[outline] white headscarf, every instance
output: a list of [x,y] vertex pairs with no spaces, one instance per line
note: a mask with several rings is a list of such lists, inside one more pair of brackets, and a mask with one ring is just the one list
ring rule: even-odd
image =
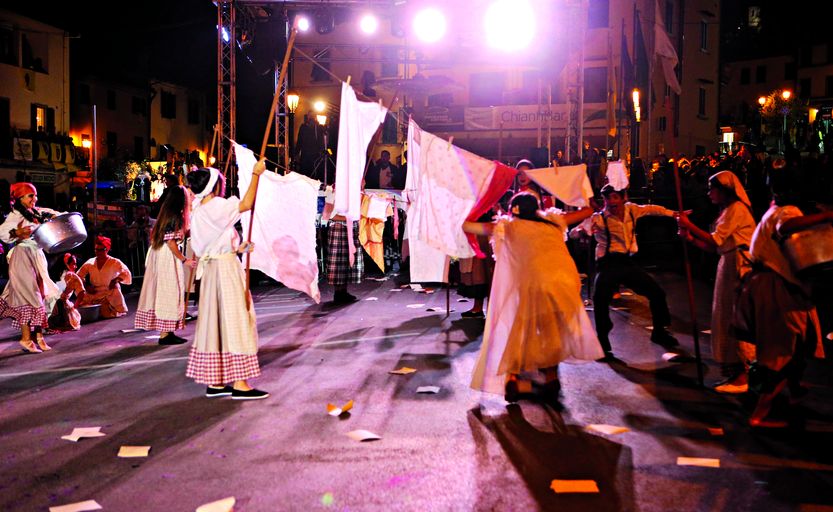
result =
[[713,175],[710,179],[715,179],[723,187],[734,192],[737,197],[742,203],[751,208],[751,202],[742,184],[736,175],[730,171],[722,171]]
[[220,177],[220,173],[218,169],[209,167],[208,170],[210,174],[209,180],[204,189],[200,193],[195,193],[192,205],[192,211],[197,209],[201,204],[202,199],[213,192],[216,185]]

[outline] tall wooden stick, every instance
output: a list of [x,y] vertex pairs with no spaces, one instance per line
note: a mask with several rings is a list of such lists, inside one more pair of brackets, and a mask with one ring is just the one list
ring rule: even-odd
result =
[[[688,292],[688,297],[692,329],[692,335],[694,343],[698,381],[701,387],[704,387],[704,382],[699,339],[699,330],[697,322],[694,288],[687,243],[684,239],[682,241],[684,256],[684,262]],[[678,207],[679,212],[684,212],[684,208],[681,190],[681,183],[677,158],[674,158],[673,170]]]
[[206,166],[211,166],[210,159],[213,155],[215,147],[216,142],[218,138],[218,125],[215,123],[212,140],[210,147],[210,150],[206,157],[206,163],[205,161]]
[[[297,26],[293,25],[290,34],[276,87],[275,93],[272,102],[260,151],[260,155],[265,155],[267,145],[279,98],[282,85],[285,79],[289,64],[291,54],[297,33]],[[251,244],[252,233],[257,195],[257,186],[258,182],[255,182],[255,193],[250,213],[250,222],[247,237],[247,242]],[[246,285],[247,291],[250,287],[250,266],[251,252],[246,252]]]

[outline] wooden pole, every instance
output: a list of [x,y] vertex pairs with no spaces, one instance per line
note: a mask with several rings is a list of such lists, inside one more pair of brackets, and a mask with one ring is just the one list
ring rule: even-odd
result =
[[206,157],[206,167],[211,166],[210,159],[213,155],[215,147],[216,142],[218,137],[218,127],[215,123],[212,140],[210,147],[210,150]]
[[[704,385],[704,381],[699,340],[699,330],[697,322],[695,298],[691,267],[687,244],[685,240],[682,240],[683,251],[684,255],[684,262],[688,292],[688,297],[692,329],[692,335],[694,344],[697,369],[698,383],[702,388]],[[678,207],[678,211],[683,212],[684,208],[681,190],[681,183],[677,159],[675,157],[673,165],[673,171]]]
[[[277,85],[267,120],[266,127],[260,151],[261,159],[265,153],[276,109],[280,94],[280,88],[285,78],[287,71],[291,54],[297,33],[297,27],[293,25],[287,45]],[[251,243],[252,232],[254,221],[255,210],[257,195],[257,188],[256,187],[250,215],[250,222],[247,235],[247,242]],[[246,285],[247,291],[250,287],[250,266],[251,252],[246,252]]]

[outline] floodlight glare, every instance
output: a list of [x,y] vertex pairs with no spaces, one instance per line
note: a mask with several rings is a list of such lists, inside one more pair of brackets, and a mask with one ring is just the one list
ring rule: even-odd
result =
[[313,103],[313,108],[315,112],[321,113],[325,111],[326,109],[326,104],[327,103],[322,100],[318,100]]
[[446,29],[446,20],[444,15],[436,9],[432,8],[426,8],[416,14],[413,23],[414,32],[418,38],[424,42],[431,43],[435,42],[441,39],[445,33]]
[[360,23],[360,27],[362,31],[366,34],[371,34],[375,33],[378,27],[378,21],[376,17],[371,14],[366,14],[361,17]]
[[299,16],[297,23],[297,27],[300,32],[306,32],[310,29],[311,23],[308,17],[304,16]]
[[514,51],[524,48],[529,45],[535,34],[536,18],[532,7],[527,0],[497,0],[489,6],[485,14],[484,23],[488,42],[491,47],[505,51]]

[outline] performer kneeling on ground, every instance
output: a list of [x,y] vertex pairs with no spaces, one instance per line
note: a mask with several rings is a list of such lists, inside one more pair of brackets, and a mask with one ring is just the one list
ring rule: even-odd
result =
[[651,341],[664,346],[674,346],[678,342],[667,330],[671,320],[664,291],[651,276],[630,259],[638,250],[635,231],[637,219],[647,215],[673,217],[675,212],[658,205],[637,205],[626,200],[625,191],[616,190],[610,185],[605,185],[601,190],[605,206],[603,210],[594,214],[590,222],[591,232],[597,243],[596,248],[597,274],[595,279],[593,296],[595,324],[598,338],[607,359],[613,357],[609,334],[613,327],[609,312],[611,300],[622,284],[638,294],[646,296],[649,300],[653,323]]
[[563,214],[554,209],[541,212],[539,200],[530,192],[515,194],[510,203],[511,216],[501,217],[494,224],[466,222],[463,227],[466,232],[482,235],[491,235],[496,260],[483,341],[471,384],[472,388],[492,393],[504,393],[507,401],[517,401],[519,393],[531,392],[531,380],[521,380],[521,373],[541,370],[545,374],[544,392],[550,400],[557,402],[560,389],[557,368],[559,363],[569,358],[595,360],[603,355],[581,298],[581,281],[575,264],[566,247],[564,236],[569,224],[580,222],[593,213],[591,208]]
[[808,359],[811,355],[824,358],[818,314],[811,298],[811,287],[795,275],[779,243],[785,236],[814,225],[833,222],[833,210],[804,216],[796,204],[797,195],[794,191],[798,184],[783,171],[776,169],[772,176],[773,203],[761,220],[753,234],[750,251],[753,262],[753,269],[746,278],[735,312],[735,326],[739,338],[748,339],[756,345],[756,359],[749,371],[749,389],[760,395],[757,404],[749,419],[750,426],[760,427],[785,427],[787,421],[771,418],[770,413],[774,399],[788,384],[791,400],[799,398],[807,392],[799,385]]
[[240,238],[234,227],[243,213],[252,209],[259,177],[266,169],[262,159],[254,166],[252,180],[242,200],[235,197],[224,198],[224,181],[218,170],[213,168],[203,168],[188,174],[189,188],[195,193],[191,218],[191,240],[195,255],[199,258],[196,277],[200,280],[199,311],[193,345],[189,357],[186,375],[199,383],[207,384],[206,397],[231,396],[238,401],[267,398],[268,393],[251,387],[247,381],[260,375],[257,351],[258,336],[253,303],[246,287],[244,271],[236,254],[252,250],[253,245],[240,243]]
[[60,331],[79,330],[81,323],[81,316],[71,298],[74,294],[76,302],[80,301],[85,294],[83,282],[76,273],[77,267],[77,259],[72,253],[66,253],[63,257],[65,269],[61,276],[61,280],[57,285],[62,291],[61,295],[52,307],[49,319],[49,327],[54,330]]
[[100,318],[114,318],[126,315],[128,310],[121,288],[121,284],[132,284],[132,274],[126,265],[117,258],[108,255],[113,243],[109,237],[97,236],[94,243],[95,257],[84,263],[78,271],[78,275],[83,281],[89,276],[90,284],[83,299],[79,302],[79,306],[95,304],[101,304]]
[[189,227],[190,208],[187,202],[187,195],[184,187],[178,186],[168,190],[157,219],[151,233],[150,248],[147,254],[144,279],[134,323],[135,328],[160,331],[159,345],[172,345],[184,343],[188,341],[172,332],[184,328],[185,302],[184,304],[185,285],[183,262],[192,268],[196,268],[196,260],[186,258],[179,249],[179,245]]
[[[37,208],[37,190],[33,184],[22,182],[11,185],[12,210],[0,227],[0,241],[15,245],[7,255],[9,271],[9,280],[0,298],[0,318],[13,318],[13,326],[21,329],[22,335],[19,342],[24,351],[34,353],[50,350],[43,337],[43,329],[48,327],[48,313],[45,305],[47,300],[60,295],[60,291],[48,275],[46,257],[31,236],[34,229],[51,218],[62,213],[46,208]],[[32,338],[33,331],[36,337],[37,347]]]

